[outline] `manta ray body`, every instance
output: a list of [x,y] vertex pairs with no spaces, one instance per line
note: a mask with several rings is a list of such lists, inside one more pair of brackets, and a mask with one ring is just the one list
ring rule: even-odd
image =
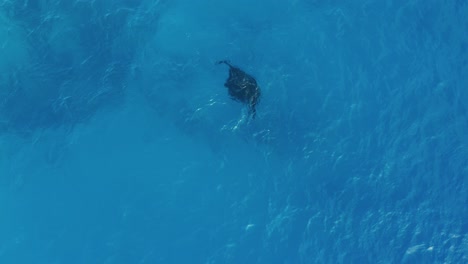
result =
[[256,106],[258,103],[260,98],[261,92],[260,88],[254,78],[239,68],[232,65],[228,61],[224,60],[216,63],[219,64],[225,64],[229,66],[229,76],[224,85],[228,90],[229,96],[234,100],[246,104],[249,108],[249,114],[255,119],[256,113]]

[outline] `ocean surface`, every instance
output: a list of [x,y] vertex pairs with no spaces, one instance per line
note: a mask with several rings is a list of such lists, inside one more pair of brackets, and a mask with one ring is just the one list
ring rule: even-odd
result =
[[[468,263],[468,0],[257,0],[97,0],[0,0],[0,264],[44,264],[251,263],[266,264],[353,263]],[[215,63],[225,59],[256,78],[262,93],[255,120],[249,116],[247,106],[230,99],[225,84],[229,67]]]

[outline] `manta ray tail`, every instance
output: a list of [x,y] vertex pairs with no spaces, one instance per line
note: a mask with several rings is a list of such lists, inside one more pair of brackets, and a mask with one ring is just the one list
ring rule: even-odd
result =
[[234,66],[231,65],[229,60],[222,60],[220,61],[219,61],[215,64],[225,64],[232,68]]

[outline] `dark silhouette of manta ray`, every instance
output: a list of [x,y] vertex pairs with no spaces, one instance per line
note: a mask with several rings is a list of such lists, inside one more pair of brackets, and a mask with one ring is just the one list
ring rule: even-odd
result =
[[239,68],[231,65],[229,61],[223,60],[216,63],[219,64],[225,64],[229,66],[229,76],[224,85],[224,86],[228,88],[228,92],[231,98],[232,99],[248,105],[249,109],[249,114],[255,119],[256,113],[256,106],[259,101],[261,93],[260,88],[257,84],[256,80],[250,75],[246,73]]

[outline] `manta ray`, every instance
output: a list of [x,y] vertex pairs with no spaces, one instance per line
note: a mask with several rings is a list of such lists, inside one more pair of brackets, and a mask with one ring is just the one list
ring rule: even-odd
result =
[[256,80],[250,75],[246,73],[241,69],[230,64],[230,62],[225,60],[216,62],[219,64],[225,64],[229,66],[229,76],[224,85],[228,90],[229,96],[234,100],[246,104],[249,108],[249,115],[254,119],[256,115],[256,106],[258,103],[260,98],[261,92],[260,88],[257,84]]

